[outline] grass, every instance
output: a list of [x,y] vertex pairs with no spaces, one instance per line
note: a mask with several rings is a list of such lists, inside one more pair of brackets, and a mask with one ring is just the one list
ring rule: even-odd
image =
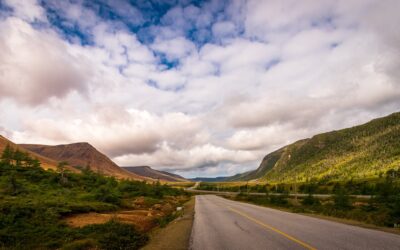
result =
[[166,185],[176,188],[186,188],[190,187],[194,185],[194,182],[169,182],[165,183]]
[[392,175],[396,176],[393,181],[399,185],[400,179],[400,170],[389,170],[380,177],[368,178],[364,179],[341,181],[328,181],[324,179],[314,179],[308,182],[286,183],[278,183],[246,182],[203,182],[196,188],[200,190],[215,191],[241,192],[245,193],[249,192],[256,193],[282,193],[284,192],[308,194],[310,192],[318,194],[333,194],[338,187],[344,187],[347,193],[353,195],[377,195],[380,191],[380,186],[385,182],[388,175]]
[[[391,227],[379,226],[374,224],[368,223],[358,220],[337,217],[326,215],[321,214],[314,211],[309,211],[301,209],[297,209],[290,206],[283,206],[270,203],[266,202],[256,202],[253,200],[238,198],[237,195],[221,195],[222,197],[236,201],[241,202],[267,207],[275,209],[282,211],[296,213],[312,217],[331,221],[350,225],[357,226],[365,228],[378,230],[391,233],[398,234],[400,235],[400,231],[399,227]],[[289,199],[287,204],[296,204],[301,203],[301,199],[297,200],[293,199]]]
[[130,201],[138,197],[143,197],[147,206],[161,202],[166,196],[177,196],[186,194],[183,190],[173,188],[159,183],[149,184],[137,181],[120,180],[110,177],[106,177],[88,170],[84,170],[79,174],[66,171],[58,172],[44,170],[35,162],[31,165],[26,165],[27,154],[21,157],[18,163],[13,159],[12,149],[5,160],[3,156],[0,162],[0,249],[137,249],[147,241],[147,236],[142,232],[137,231],[134,226],[116,221],[112,221],[99,225],[91,225],[80,228],[72,228],[67,226],[63,220],[65,216],[82,213],[116,211],[123,209],[130,208]]
[[254,196],[242,194],[233,197],[234,200],[242,201],[264,206],[287,210],[292,212],[319,215],[355,221],[362,223],[369,224],[381,227],[393,228],[400,223],[399,194],[392,194],[386,198],[379,196],[369,200],[362,200],[348,197],[345,193],[336,193],[332,198],[318,199],[311,195],[297,199],[291,198],[285,195]]
[[[328,181],[323,179],[305,183],[297,183],[295,187],[292,183],[283,183],[274,185],[237,182],[235,183],[201,183],[198,189],[216,191],[224,191],[239,192],[235,199],[260,205],[273,207],[281,209],[283,208],[293,212],[315,214],[356,221],[363,223],[389,228],[399,227],[400,223],[400,170],[389,170],[378,178],[362,180],[337,181]],[[308,194],[307,196],[299,197],[297,200],[288,196],[288,193],[299,193]],[[373,198],[364,200],[349,196],[352,195],[369,195]],[[329,194],[333,196],[324,198],[317,198],[312,194]],[[247,196],[247,191],[266,194],[263,196],[255,196],[251,195]]]
[[171,223],[167,226],[163,228],[158,228],[151,233],[149,243],[142,249],[147,250],[172,249],[180,250],[189,249],[190,247],[190,239],[194,216],[195,197],[193,195],[190,200],[183,205],[183,215],[180,215],[178,219]]

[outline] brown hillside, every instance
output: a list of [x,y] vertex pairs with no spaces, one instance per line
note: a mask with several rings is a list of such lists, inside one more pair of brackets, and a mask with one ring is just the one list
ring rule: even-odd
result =
[[83,167],[90,166],[90,169],[96,172],[106,175],[110,176],[114,176],[118,178],[124,178],[140,180],[151,180],[150,178],[146,178],[133,173],[131,173],[121,168],[112,161],[105,155],[100,152],[88,143],[85,142],[81,143],[77,143],[51,146],[47,145],[24,144],[20,144],[20,146],[26,149],[48,158],[53,159],[57,161],[63,161],[68,162],[69,165],[74,166],[78,166]]
[[[38,154],[20,146],[14,143],[1,135],[0,136],[0,153],[3,152],[4,148],[9,144],[12,148],[17,149],[21,151],[29,153],[33,158],[37,158],[41,163],[41,166],[45,169],[51,169],[55,170],[57,169],[58,161],[49,158]],[[68,169],[74,172],[79,172],[78,170],[70,166],[67,166]]]
[[136,166],[134,167],[121,167],[123,168],[130,172],[134,173],[138,175],[148,177],[153,179],[157,179],[162,181],[173,182],[188,182],[190,181],[181,176],[167,172],[163,171],[159,171],[152,168],[148,166]]

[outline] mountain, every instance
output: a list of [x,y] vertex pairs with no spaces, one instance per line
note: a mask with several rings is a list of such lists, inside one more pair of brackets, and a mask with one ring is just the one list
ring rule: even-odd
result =
[[[56,170],[59,162],[44,156],[31,151],[11,141],[4,137],[4,136],[0,135],[0,154],[3,152],[4,148],[8,145],[14,149],[17,150],[27,153],[32,157],[37,159],[39,160],[42,167],[42,168],[47,169],[51,169]],[[73,172],[79,172],[79,170],[69,165],[64,166],[69,170]]]
[[256,170],[230,177],[225,181],[242,181],[253,180],[275,182],[282,182],[305,181],[314,178],[319,179],[332,180],[361,179],[369,177],[376,177],[390,169],[396,169],[400,168],[400,113],[395,113],[385,117],[376,119],[365,124],[349,128],[316,135],[311,138],[298,141],[294,143],[281,148],[265,156],[260,165]]
[[153,179],[157,179],[172,182],[185,182],[190,181],[181,176],[164,171],[160,171],[150,168],[152,167],[146,166],[137,166],[133,167],[122,167],[125,169],[130,172],[134,173],[138,175],[148,177]]
[[85,142],[80,142],[82,143],[77,143],[51,146],[47,145],[25,144],[20,144],[18,145],[41,156],[52,159],[58,162],[64,161],[69,163],[69,165],[83,168],[89,166],[91,170],[105,175],[112,176],[119,178],[135,179],[138,180],[149,179],[144,177],[137,175],[126,170],[121,168],[117,165],[105,155],[100,152],[90,144]]
[[194,182],[223,182],[230,178],[233,178],[233,176],[231,177],[201,177],[191,178],[190,180]]
[[[38,154],[22,147],[14,143],[1,135],[0,136],[0,155],[8,144],[13,149],[28,153],[31,157],[38,159],[41,163],[41,166],[45,169],[51,169],[56,170],[57,168],[58,162],[54,160],[44,156]],[[78,172],[80,171],[70,166],[66,166],[66,168],[74,172]]]

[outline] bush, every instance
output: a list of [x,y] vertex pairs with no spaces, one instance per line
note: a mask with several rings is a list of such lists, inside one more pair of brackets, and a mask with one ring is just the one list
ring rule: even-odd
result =
[[92,249],[96,249],[97,245],[97,243],[95,240],[91,239],[86,239],[82,240],[79,240],[71,242],[62,247],[62,250],[83,250]]
[[334,206],[338,209],[347,209],[352,207],[352,205],[350,199],[348,195],[345,191],[344,189],[339,189],[334,195],[333,200],[334,198]]
[[304,198],[301,203],[306,206],[312,206],[321,205],[321,203],[319,199],[314,197],[312,194],[310,194]]
[[288,195],[289,194],[285,193],[281,195],[270,195],[269,200],[270,203],[276,205],[282,205],[280,206],[287,205],[288,203]]
[[109,203],[116,205],[120,205],[121,203],[121,194],[118,193],[110,187],[103,185],[104,186],[100,186],[97,190],[93,191],[95,192],[94,198],[98,201]]
[[117,220],[112,220],[104,224],[90,225],[85,227],[81,229],[81,233],[86,235],[91,238],[95,239],[98,243],[101,249],[114,250],[131,250],[138,249],[145,244],[148,240],[148,236],[138,232],[134,227],[134,226],[116,221]]
[[176,214],[177,213],[171,213],[164,217],[157,218],[157,224],[162,228],[164,228],[168,223],[172,221],[177,217]]

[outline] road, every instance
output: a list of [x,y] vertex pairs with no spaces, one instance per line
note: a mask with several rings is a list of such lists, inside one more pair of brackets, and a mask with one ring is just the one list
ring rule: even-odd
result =
[[213,195],[196,195],[195,218],[191,238],[191,249],[196,250],[228,250],[275,249],[348,249],[354,250],[359,249],[400,249],[400,235],[393,234],[334,222],[258,206],[229,200]]
[[200,182],[196,182],[194,185],[194,186],[184,189],[187,191],[192,191],[197,189],[197,188],[200,184]]

